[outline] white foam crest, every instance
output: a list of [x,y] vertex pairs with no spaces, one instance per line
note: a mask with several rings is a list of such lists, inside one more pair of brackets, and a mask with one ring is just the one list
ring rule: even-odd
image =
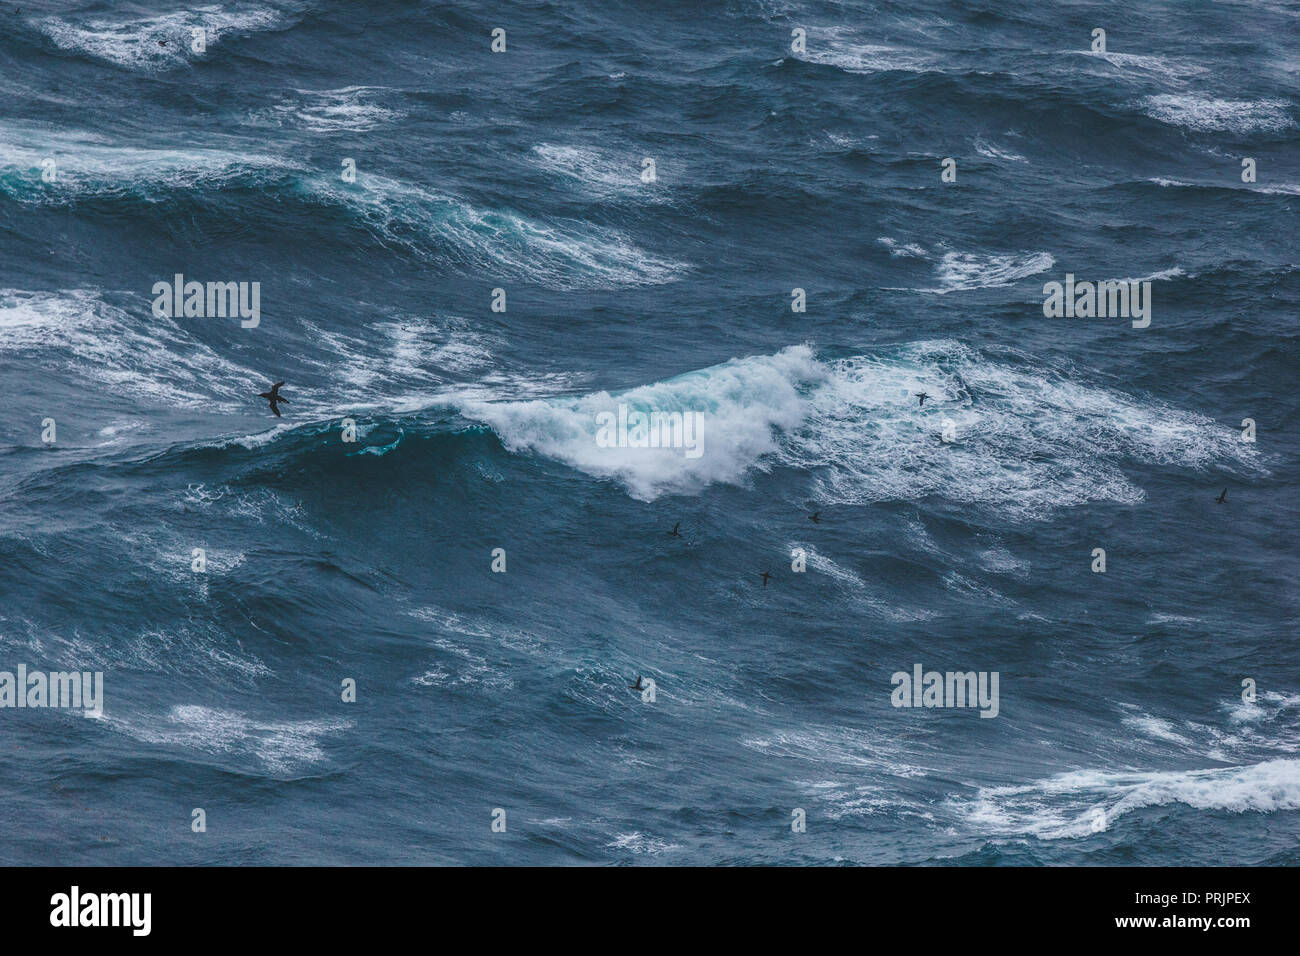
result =
[[1176,731],[1173,724],[1164,719],[1145,714],[1138,714],[1124,717],[1121,722],[1126,726],[1148,737],[1188,747],[1192,746],[1192,741]]
[[1253,101],[1222,99],[1196,94],[1160,94],[1145,97],[1138,101],[1138,106],[1150,116],[1162,122],[1196,131],[1227,132],[1241,134],[1255,132],[1274,132],[1293,127],[1295,123],[1289,114],[1290,103],[1284,100],[1270,99]]
[[[479,374],[476,381],[430,391],[409,392],[386,399],[381,403],[370,403],[369,407],[383,409],[394,414],[408,414],[422,412],[435,407],[460,407],[475,402],[521,401],[572,393],[585,377],[577,373],[557,372],[520,372],[491,368]],[[354,402],[352,408],[362,408],[367,406]]]
[[1222,705],[1227,710],[1230,723],[1235,725],[1252,724],[1263,725],[1292,712],[1300,717],[1300,695],[1269,691],[1258,693],[1254,701],[1248,702],[1236,697]]
[[171,69],[204,56],[192,50],[192,28],[203,28],[208,51],[228,35],[279,29],[289,25],[303,4],[282,2],[278,4],[207,5],[179,11],[132,18],[68,18],[56,16],[33,20],[33,24],[61,49],[78,52],[127,69],[151,72]]
[[899,258],[909,257],[914,258],[929,258],[929,255],[924,248],[916,244],[902,243],[888,236],[878,237],[877,242],[889,250],[892,257]]
[[334,718],[294,721],[290,720],[270,721],[257,720],[239,712],[194,705],[175,705],[162,717],[128,718],[106,713],[105,719],[131,736],[149,743],[186,749],[221,757],[253,757],[271,774],[284,775],[300,772],[325,759],[320,740],[325,736],[352,727],[352,720]]
[[[318,539],[327,537],[312,524],[301,501],[267,488],[261,488],[250,491],[238,491],[226,485],[215,491],[208,491],[201,484],[189,486],[182,499],[187,506],[240,521],[250,521],[260,525],[287,525],[307,536]],[[210,447],[225,447],[220,443],[213,443]]]
[[805,53],[797,55],[799,59],[818,64],[833,66],[850,73],[866,74],[891,71],[922,72],[935,68],[938,60],[932,55],[913,48],[884,45],[871,42],[855,32],[841,28],[809,29]]
[[1054,257],[1045,252],[1014,254],[980,254],[951,252],[944,255],[937,268],[940,288],[922,291],[941,293],[1010,286],[1021,279],[1048,271],[1055,265]]
[[[1259,454],[1230,428],[1159,403],[1071,380],[1053,371],[990,361],[955,341],[925,341],[823,364],[807,346],[793,346],[774,355],[744,358],[621,393],[601,392],[575,398],[490,403],[463,396],[455,402],[466,417],[490,424],[510,451],[529,451],[560,460],[591,475],[618,480],[634,497],[649,500],[667,493],[692,494],[715,482],[740,483],[749,470],[784,465],[812,472],[819,500],[829,504],[942,497],[959,502],[989,506],[1012,516],[1041,518],[1056,508],[1104,499],[1134,504],[1144,496],[1119,470],[1126,460],[1196,469],[1228,464],[1257,470]],[[701,457],[685,458],[681,449],[601,448],[596,444],[597,412],[615,412],[620,402],[640,411],[701,411]],[[952,422],[955,441],[940,442],[945,420]],[[920,407],[916,395],[924,390],[932,399]]]
[[1044,839],[1087,837],[1093,833],[1095,824],[1103,813],[1107,827],[1114,826],[1120,816],[1145,807],[1181,804],[1198,810],[1266,813],[1300,809],[1300,759],[1275,759],[1248,766],[1188,771],[1139,772],[1074,771],[1022,786],[981,788],[973,799],[951,798],[947,805],[980,829],[1007,834],[1028,834]]
[[318,197],[350,208],[379,239],[403,245],[421,256],[430,254],[430,240],[440,241],[449,255],[477,268],[500,270],[553,289],[602,288],[665,283],[676,279],[688,268],[687,264],[648,255],[614,230],[575,221],[547,223],[506,210],[484,210],[458,198],[374,174],[366,174],[350,185],[333,176],[315,177],[309,186]]
[[236,445],[251,450],[268,445],[284,433],[292,430],[294,426],[289,423],[280,423],[262,432],[216,440],[204,444],[203,447],[221,448]]
[[[913,818],[932,823],[935,816],[921,804],[901,798],[897,787],[866,784],[850,784],[840,780],[795,781],[795,784],[823,805],[822,814],[833,820],[855,817],[881,815]],[[925,771],[903,765],[892,769],[890,775],[903,778],[925,776]]]
[[[150,526],[141,524],[118,532],[118,544],[129,550],[135,564],[147,567],[156,575],[173,583],[205,587],[210,576],[226,575],[243,565],[247,559],[244,552],[224,549],[206,540],[195,540],[183,536],[164,525]],[[201,546],[205,553],[206,574],[196,574],[192,569],[192,549]]]
[[668,193],[665,189],[641,182],[641,157],[631,152],[588,146],[541,144],[533,148],[536,163],[545,170],[581,182],[586,191],[601,198],[617,195],[640,198],[650,201],[666,199]]
[[[11,630],[0,635],[0,646],[22,649],[25,654],[37,655],[50,661],[53,669],[105,672],[144,671],[192,680],[198,678],[222,684],[250,684],[257,679],[273,675],[271,669],[255,655],[247,651],[217,625],[192,619],[187,623],[174,623],[164,628],[147,627],[108,641],[82,635],[74,628],[69,636],[22,618],[10,622]],[[171,571],[155,552],[149,551],[147,563],[161,574],[170,575]],[[114,700],[110,692],[107,703],[111,705]]]
[[[475,268],[505,272],[546,287],[562,289],[603,288],[658,284],[674,281],[690,268],[686,263],[650,255],[614,229],[566,219],[550,223],[507,210],[486,209],[418,185],[367,172],[350,185],[334,173],[305,175],[300,184],[316,200],[350,210],[379,240],[396,244],[424,257],[445,256]],[[291,160],[234,149],[182,149],[118,146],[90,134],[7,125],[0,129],[0,192],[20,201],[56,205],[92,198],[138,197],[157,200],[176,190],[213,190],[249,184],[274,173],[288,179],[305,171]],[[56,183],[44,184],[40,178],[42,163],[52,157],[58,166]]]
[[[594,476],[619,480],[632,496],[647,501],[666,493],[696,493],[712,483],[739,483],[750,468],[762,467],[760,459],[777,451],[776,432],[794,430],[804,418],[808,409],[800,387],[827,374],[807,346],[795,346],[774,355],[734,360],[719,366],[615,394],[603,391],[578,398],[499,403],[468,401],[461,405],[462,415],[491,425],[509,450],[534,452],[555,458]],[[685,448],[632,448],[600,447],[597,443],[598,413],[617,413],[620,403],[641,412],[700,413],[700,457],[687,457]]]
[[153,427],[149,422],[139,419],[120,419],[114,421],[98,430],[97,436],[104,439],[96,445],[103,448],[119,446],[128,442],[130,436],[139,431],[149,432]]
[[1132,278],[1133,277],[1114,280],[1106,280],[1111,282],[1132,283],[1137,283],[1147,281],[1165,281],[1188,275],[1181,267],[1171,267],[1171,268],[1160,270],[1142,277]]
[[[839,360],[811,403],[812,411],[796,439],[782,446],[787,463],[820,471],[820,493],[824,502],[858,503],[879,500],[917,500],[932,495],[972,504],[985,504],[1019,517],[1042,517],[1055,508],[1101,499],[1135,503],[1144,496],[1118,469],[1124,458],[1197,469],[1225,461],[1250,466],[1258,459],[1251,447],[1237,441],[1237,432],[1198,416],[1070,380],[1043,369],[1023,369],[986,360],[953,341],[918,342],[884,354]],[[945,418],[953,424],[954,442],[940,442]],[[932,399],[919,407],[916,394],[925,391]]]
[[[73,130],[50,130],[18,124],[4,124],[0,129],[0,191],[19,201],[58,205],[88,198],[110,198],[129,195],[155,199],[172,190],[217,189],[227,185],[246,183],[269,172],[287,172],[296,168],[290,161],[237,149],[157,148],[117,145],[91,133]],[[41,182],[42,163],[52,158],[56,165],[56,181],[48,184]]]
[[987,158],[1015,162],[1026,162],[1025,156],[1001,148],[986,141],[981,137],[976,137],[974,144],[977,153]]
[[942,582],[946,588],[965,598],[972,598],[987,606],[1008,607],[1016,607],[1016,603],[993,588],[972,580],[954,570],[950,570],[942,576]]
[[411,678],[412,682],[422,686],[463,685],[477,685],[486,689],[511,689],[515,684],[501,667],[491,664],[487,659],[452,641],[442,638],[434,638],[429,642],[443,653],[439,660],[427,667],[422,674]]
[[72,373],[106,384],[111,391],[161,405],[229,411],[248,406],[247,390],[260,380],[249,371],[234,364],[194,338],[173,320],[152,316],[147,300],[142,298],[138,316],[104,301],[95,290],[64,290],[57,292],[34,292],[0,288],[0,352],[12,352],[27,356],[46,370],[59,373]]
[[353,405],[371,400],[376,393],[390,395],[447,385],[460,375],[483,372],[494,364],[489,346],[495,342],[491,336],[475,331],[469,323],[461,319],[431,320],[414,317],[399,317],[369,324],[354,334],[342,329],[329,329],[310,322],[303,323],[313,342],[322,351],[317,355],[303,357],[306,363],[317,368],[322,376],[339,380],[339,387],[331,389],[337,404]]
[[853,589],[866,589],[866,583],[858,574],[849,569],[842,567],[830,558],[822,554],[809,544],[798,544],[792,543],[786,550],[791,550],[796,547],[800,547],[806,552],[808,564],[813,570],[827,575],[833,579]]
[[478,372],[494,363],[489,346],[494,342],[489,335],[475,330],[469,321],[455,318],[437,321],[409,318],[402,320],[377,323],[370,327],[386,341],[388,355],[384,367],[405,378],[419,378],[430,375],[432,369],[442,373]]
[[1300,703],[1300,698],[1276,692],[1267,692],[1248,704],[1241,700],[1223,705],[1228,717],[1228,727],[1224,729],[1192,720],[1175,722],[1148,714],[1131,704],[1119,704],[1128,713],[1122,722],[1150,740],[1175,744],[1183,751],[1207,756],[1225,763],[1293,754],[1300,750],[1300,742],[1295,735],[1294,718],[1300,715],[1295,709]]
[[679,844],[669,843],[663,840],[637,832],[617,834],[614,840],[605,845],[610,848],[630,851],[635,854],[641,854],[656,855],[680,848]]
[[985,569],[997,574],[1007,575],[1018,578],[1026,577],[1030,570],[1028,562],[1017,557],[1004,547],[996,546],[983,551],[979,556],[980,563]]
[[389,88],[362,86],[353,86],[335,89],[317,90],[295,90],[273,105],[250,113],[249,120],[253,125],[296,128],[317,133],[354,132],[367,132],[379,127],[389,125],[405,116],[405,112],[382,105],[377,100]]
[[1060,53],[1078,55],[1102,60],[1124,71],[1138,70],[1179,81],[1188,79],[1208,73],[1208,68],[1195,63],[1156,55],[1084,50],[1067,50]]
[[841,149],[867,149],[869,141],[879,139],[878,134],[872,134],[862,138],[846,134],[828,131],[824,134],[831,144]]
[[873,732],[850,727],[810,726],[798,729],[776,729],[766,735],[742,739],[743,745],[768,757],[803,761],[818,765],[833,764],[856,770],[893,770],[897,760],[895,747],[892,741]]
[[845,588],[852,601],[869,612],[893,621],[913,621],[926,620],[937,616],[937,612],[927,608],[917,607],[902,607],[892,604],[876,595],[861,576],[817,551],[815,547],[807,543],[792,541],[786,544],[787,555],[797,548],[806,552],[808,565],[814,573],[824,574]]
[[485,617],[455,613],[434,605],[423,605],[406,611],[409,616],[433,624],[441,631],[448,632],[473,639],[501,645],[517,651],[533,654],[547,652],[545,641],[536,634],[505,625]]
[[1295,195],[1300,196],[1300,184],[1283,184],[1273,185],[1261,185],[1249,187],[1250,191],[1254,191],[1267,194],[1282,195]]

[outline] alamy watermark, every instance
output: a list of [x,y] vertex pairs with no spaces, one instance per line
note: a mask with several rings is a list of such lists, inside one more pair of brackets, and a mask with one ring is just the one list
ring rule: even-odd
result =
[[239,317],[243,328],[256,328],[260,322],[260,281],[214,282],[185,281],[183,274],[177,273],[171,283],[165,280],[155,283],[151,290],[154,297],[152,308],[153,315],[158,318],[214,318]]
[[1095,283],[1086,281],[1076,283],[1074,274],[1067,273],[1065,283],[1049,282],[1043,286],[1044,301],[1043,315],[1050,318],[1066,317],[1132,318],[1132,328],[1147,329],[1151,320],[1151,280],[1107,280]]
[[88,717],[101,717],[103,702],[103,672],[56,672],[28,671],[26,664],[19,664],[16,672],[0,671],[0,708],[55,708],[80,709]]
[[671,412],[630,410],[627,404],[621,402],[616,413],[611,411],[597,413],[595,417],[597,427],[596,442],[600,448],[682,448],[686,458],[696,459],[702,456],[702,431],[703,413],[694,411],[675,411]]
[[890,681],[896,686],[891,694],[891,702],[894,707],[979,707],[981,718],[995,718],[999,712],[999,672],[925,672],[918,662],[911,673],[899,671],[893,674]]
[[78,885],[73,885],[68,893],[56,893],[51,898],[50,925],[58,928],[97,927],[129,927],[135,937],[148,936],[151,931],[151,893],[82,893]]

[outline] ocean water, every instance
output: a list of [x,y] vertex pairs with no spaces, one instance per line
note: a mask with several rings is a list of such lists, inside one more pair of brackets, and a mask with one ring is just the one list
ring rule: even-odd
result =
[[[101,671],[103,711],[0,708],[0,861],[12,864],[1294,864],[1300,861],[1300,655],[1297,632],[1300,5],[1292,2],[995,3],[988,0],[515,3],[283,0],[173,4],[23,0],[0,11],[0,671]],[[895,707],[893,675],[916,668],[999,675],[996,718],[969,707]],[[1045,317],[1045,283],[1148,280],[1150,326],[1121,317]],[[155,315],[155,283],[260,282],[260,320]],[[698,416],[697,448],[603,447],[598,421],[619,409]],[[282,418],[257,395],[283,379]],[[656,682],[653,702],[629,687],[640,674]]]

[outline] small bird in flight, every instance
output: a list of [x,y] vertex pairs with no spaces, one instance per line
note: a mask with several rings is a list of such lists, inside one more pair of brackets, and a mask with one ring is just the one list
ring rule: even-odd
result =
[[820,511],[819,511],[812,514],[809,519],[815,523],[819,523],[819,519]]
[[672,530],[667,533],[671,536],[681,537],[679,530],[680,522],[677,522]]
[[640,691],[646,689],[643,686],[642,681],[643,679],[641,675],[638,675],[635,685],[629,685],[631,689]]
[[916,394],[919,399],[919,407],[923,405],[925,400],[929,397],[927,392],[921,392]]
[[1227,489],[1226,490],[1226,486],[1220,496],[1216,499],[1216,503],[1221,504],[1225,502]]
[[771,574],[771,573],[766,571],[761,574],[763,581],[763,586],[766,587]]
[[274,384],[271,388],[269,392],[259,393],[259,396],[268,400],[270,407],[277,417],[282,417],[278,407],[278,403],[283,402],[287,403],[289,401],[279,394],[279,389],[285,382],[281,381]]

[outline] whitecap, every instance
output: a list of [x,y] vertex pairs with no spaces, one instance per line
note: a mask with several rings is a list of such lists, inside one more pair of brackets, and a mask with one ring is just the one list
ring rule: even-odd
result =
[[1145,772],[1082,770],[1065,773],[1025,785],[981,788],[973,799],[951,797],[947,805],[978,829],[1003,834],[1028,834],[1042,839],[1087,838],[1103,820],[1106,827],[1116,826],[1121,816],[1146,807],[1179,804],[1196,810],[1269,813],[1300,809],[1300,760],[1277,759],[1246,766],[1198,770]]
[[1051,270],[1055,263],[1054,257],[1045,252],[1014,254],[979,254],[951,252],[944,255],[937,268],[940,288],[925,291],[943,293],[1009,286],[1022,279]]
[[1275,99],[1255,100],[1230,100],[1195,94],[1159,94],[1142,98],[1137,105],[1148,115],[1162,122],[1196,131],[1227,132],[1241,134],[1256,132],[1274,132],[1293,127],[1295,123],[1289,114],[1290,105],[1288,101]]
[[[1144,494],[1125,477],[1120,465],[1130,461],[1192,469],[1229,466],[1260,470],[1258,453],[1231,429],[1198,415],[1063,376],[1051,369],[992,361],[956,342],[938,339],[824,363],[806,346],[793,346],[773,355],[746,357],[623,392],[512,402],[457,400],[464,416],[490,425],[510,451],[540,453],[596,477],[616,480],[634,497],[648,501],[665,494],[694,494],[714,483],[740,484],[752,473],[782,465],[812,474],[817,499],[826,504],[921,499],[935,494],[960,503],[986,505],[1010,516],[1041,518],[1057,508],[1101,500],[1137,503]],[[682,448],[601,448],[597,442],[597,414],[616,411],[620,403],[644,412],[700,412],[699,458],[686,457]],[[955,441],[937,442],[946,421],[951,423]],[[914,396],[924,390],[935,400],[921,407]]]
[[0,352],[17,353],[50,371],[98,381],[111,391],[160,406],[230,411],[246,406],[248,390],[260,380],[198,340],[174,320],[153,317],[146,299],[141,298],[138,314],[109,303],[98,290],[78,289],[44,293],[0,288]]
[[274,105],[249,113],[250,124],[296,128],[315,133],[366,132],[392,124],[406,115],[404,111],[383,105],[378,101],[388,89],[381,87],[354,86],[335,89],[315,90],[297,90],[285,95]]
[[872,42],[855,31],[834,27],[808,30],[805,53],[797,54],[799,59],[814,63],[832,66],[851,73],[866,74],[891,71],[922,72],[935,68],[939,60],[933,55],[914,48],[893,46]]
[[1019,154],[1001,148],[977,136],[973,143],[977,153],[987,158],[1015,162],[1027,162],[1026,158]]
[[380,240],[404,246],[416,254],[433,258],[444,257],[470,267],[509,274],[545,287],[561,289],[610,288],[668,283],[681,277],[690,267],[684,263],[650,255],[615,230],[578,221],[545,222],[508,210],[486,209],[424,187],[369,173],[348,185],[332,175],[311,177],[307,184],[314,197],[347,208]]
[[536,163],[543,169],[579,184],[583,190],[598,198],[607,198],[613,196],[658,201],[665,199],[668,194],[666,190],[641,181],[641,156],[630,151],[581,145],[541,144],[532,148]]
[[125,717],[105,711],[105,721],[144,742],[194,751],[221,758],[252,759],[269,773],[279,776],[300,773],[325,760],[321,738],[352,727],[353,721],[339,718],[323,718],[312,720],[261,720],[236,711],[187,704],[172,706],[166,714]]
[[81,17],[52,16],[32,21],[58,48],[76,52],[128,69],[152,72],[174,68],[204,55],[193,51],[191,30],[202,27],[208,51],[230,34],[243,34],[284,28],[292,24],[305,5],[283,1],[277,4],[235,4],[227,6],[209,5],[173,12],[133,18]]
[[887,236],[877,238],[877,243],[888,249],[892,257],[929,258],[928,254],[924,248],[914,243],[903,243]]

